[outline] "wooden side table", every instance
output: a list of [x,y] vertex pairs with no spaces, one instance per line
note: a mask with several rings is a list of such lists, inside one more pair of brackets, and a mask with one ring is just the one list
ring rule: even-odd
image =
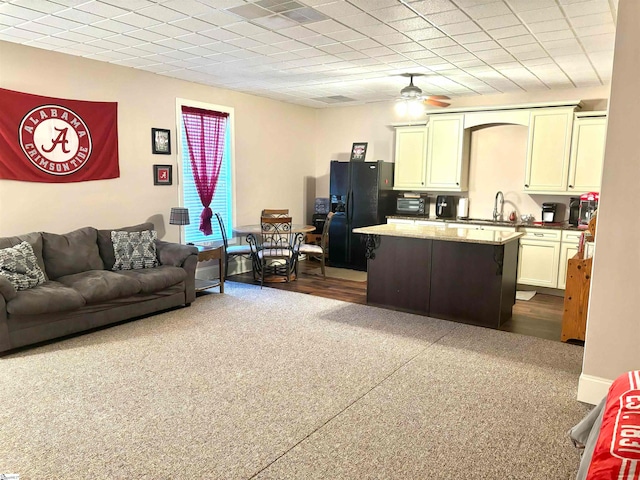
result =
[[218,260],[219,270],[219,279],[215,280],[207,280],[195,279],[195,289],[197,292],[220,286],[220,293],[224,293],[224,280],[225,276],[224,267],[224,248],[222,245],[218,247],[197,246],[199,252],[198,255],[198,262],[213,260]]

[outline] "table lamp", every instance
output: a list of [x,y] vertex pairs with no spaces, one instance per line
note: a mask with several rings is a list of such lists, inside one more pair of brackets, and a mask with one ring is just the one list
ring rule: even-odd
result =
[[182,242],[181,231],[181,226],[190,224],[189,216],[189,212],[187,208],[181,207],[172,207],[171,209],[169,223],[172,225],[179,225],[179,242]]

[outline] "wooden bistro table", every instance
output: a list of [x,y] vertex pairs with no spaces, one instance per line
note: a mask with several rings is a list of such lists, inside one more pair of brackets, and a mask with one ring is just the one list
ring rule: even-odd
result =
[[[258,239],[262,231],[261,224],[252,224],[237,226],[233,229],[234,234],[239,235],[245,235],[254,234]],[[316,227],[312,225],[298,224],[292,224],[290,232],[293,233],[298,233],[305,234],[314,231]],[[287,278],[281,275],[266,275],[262,281],[270,283],[286,282]],[[254,269],[254,278],[261,273],[256,271],[255,269],[259,262],[257,258],[252,258],[252,265]],[[295,280],[297,275],[293,271],[290,276],[290,280]],[[253,251],[251,256],[254,256]]]

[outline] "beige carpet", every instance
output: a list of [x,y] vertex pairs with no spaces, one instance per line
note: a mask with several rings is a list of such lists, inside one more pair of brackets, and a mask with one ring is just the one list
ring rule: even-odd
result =
[[[366,282],[367,278],[367,274],[366,272],[349,269],[330,267],[325,267],[326,271],[326,276],[328,277],[361,282]],[[322,276],[322,272],[320,267],[310,270],[306,272],[307,274],[316,275]]]
[[274,289],[227,282],[225,295],[209,294],[198,298],[192,306],[0,358],[0,391],[4,392],[0,418],[0,473],[19,473],[22,479],[339,479],[569,479],[575,476],[579,458],[566,433],[590,408],[575,401],[583,349],[577,346]]

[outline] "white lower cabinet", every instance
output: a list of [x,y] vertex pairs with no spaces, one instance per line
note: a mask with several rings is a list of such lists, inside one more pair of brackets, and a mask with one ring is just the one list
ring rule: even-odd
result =
[[554,230],[536,229],[533,228],[529,229],[521,229],[526,234],[520,238],[517,279],[517,283],[528,285],[552,288],[557,288],[558,282],[558,273],[561,239],[562,230]]
[[568,260],[577,254],[581,235],[581,232],[577,231],[562,231],[562,237],[558,275],[558,289],[566,289],[566,279]]

